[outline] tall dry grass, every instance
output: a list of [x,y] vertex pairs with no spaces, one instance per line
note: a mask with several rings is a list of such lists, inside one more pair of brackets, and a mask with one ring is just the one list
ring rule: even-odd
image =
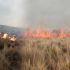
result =
[[13,48],[5,48],[3,52],[0,52],[0,70],[70,70],[70,38],[65,38],[61,39],[59,38],[47,39],[43,39],[37,38],[39,39],[34,38],[36,39],[32,38],[31,40],[31,38],[27,39],[29,38],[24,38],[22,42],[20,42],[21,44],[21,46]]
[[24,42],[23,45],[20,50],[21,51],[22,59],[21,70],[70,70],[70,39],[69,38],[67,39],[61,39],[57,38],[59,39],[26,39],[22,42]]

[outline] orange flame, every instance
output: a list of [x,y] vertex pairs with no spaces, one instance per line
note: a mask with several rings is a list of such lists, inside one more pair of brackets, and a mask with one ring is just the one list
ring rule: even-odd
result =
[[64,29],[62,28],[60,29],[58,33],[54,33],[52,32],[48,29],[46,32],[41,30],[42,29],[38,28],[34,31],[33,32],[31,28],[28,28],[26,32],[24,32],[24,36],[26,37],[30,37],[41,38],[47,38],[60,37],[58,38],[70,37],[70,33],[65,33]]

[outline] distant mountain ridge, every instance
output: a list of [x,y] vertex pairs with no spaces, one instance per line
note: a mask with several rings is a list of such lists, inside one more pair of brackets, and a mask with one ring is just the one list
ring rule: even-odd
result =
[[24,29],[17,27],[13,27],[4,25],[0,25],[0,32],[5,32],[11,34],[19,35]]

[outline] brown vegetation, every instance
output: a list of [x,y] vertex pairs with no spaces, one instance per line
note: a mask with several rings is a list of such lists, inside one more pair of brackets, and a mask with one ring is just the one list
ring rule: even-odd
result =
[[48,37],[48,39],[44,38],[24,38],[21,46],[20,47],[16,47],[12,48],[12,47],[4,49],[5,50],[1,52],[0,55],[0,70],[70,70],[70,38],[62,38],[64,39],[56,38],[55,39],[53,38],[49,39]]
[[26,42],[25,46],[24,43],[22,49],[21,47],[22,61],[22,67],[21,65],[22,69],[20,70],[70,70],[70,39],[66,39],[68,38],[64,39],[26,39],[25,42],[26,40],[25,44]]

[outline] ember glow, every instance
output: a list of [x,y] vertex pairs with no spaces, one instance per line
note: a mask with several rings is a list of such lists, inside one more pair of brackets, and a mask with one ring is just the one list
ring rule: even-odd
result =
[[65,29],[62,28],[57,31],[59,32],[54,32],[49,30],[43,31],[42,29],[38,28],[34,30],[33,30],[30,28],[28,28],[27,31],[26,31],[23,33],[24,37],[28,37],[37,38],[59,38],[70,37],[70,33],[68,31],[68,33],[63,30]]

